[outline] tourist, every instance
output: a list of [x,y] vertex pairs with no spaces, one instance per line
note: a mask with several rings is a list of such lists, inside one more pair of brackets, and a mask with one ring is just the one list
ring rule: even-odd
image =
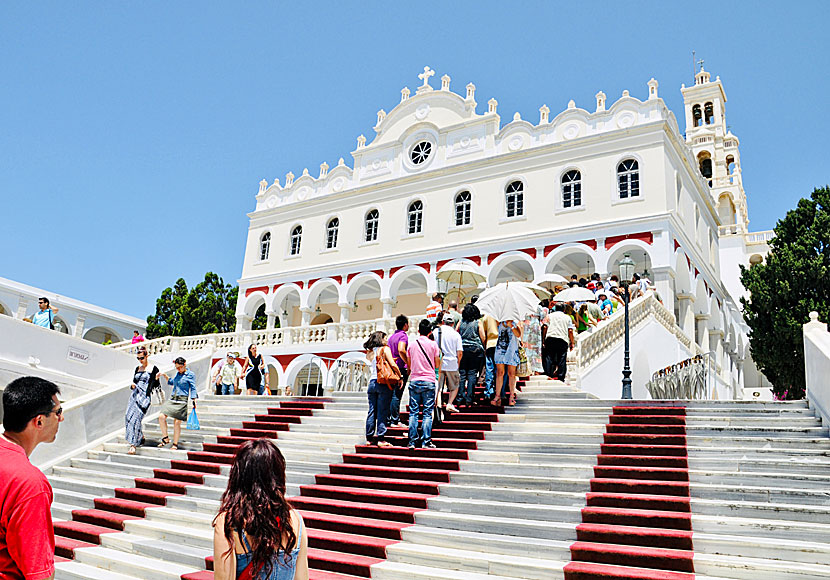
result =
[[270,393],[268,373],[265,370],[265,366],[262,356],[257,354],[257,345],[251,344],[248,349],[248,355],[242,367],[241,373],[246,377],[246,387],[248,395],[263,395],[267,389]]
[[134,332],[131,343],[134,344],[142,342],[146,339],[145,338],[138,330],[134,330]]
[[634,273],[632,282],[628,286],[629,298],[629,302],[643,295],[640,285],[640,277],[638,273]]
[[239,384],[239,380],[242,375],[242,368],[237,361],[235,353],[227,352],[225,361],[220,361],[217,366],[212,381],[216,386],[216,395],[234,395]]
[[647,291],[653,285],[645,272],[640,276],[639,275],[638,286],[640,291],[640,295],[645,295]]
[[391,444],[383,440],[387,430],[390,403],[394,387],[378,382],[378,360],[381,356],[391,367],[398,367],[387,344],[386,333],[382,331],[374,331],[363,346],[366,351],[366,357],[369,362],[370,372],[370,378],[367,391],[369,406],[366,423],[366,438],[369,445],[376,444],[380,447],[391,447]]
[[403,396],[409,375],[406,354],[408,339],[409,322],[407,317],[401,314],[396,317],[396,331],[388,340],[388,345],[391,351],[401,373],[401,380],[395,388],[392,395],[389,418],[387,425],[392,426],[400,424],[400,403]]
[[542,355],[542,347],[541,322],[547,314],[547,300],[543,300],[539,304],[536,311],[526,315],[522,323],[522,343],[528,363],[528,367],[530,374],[539,373],[543,372]]
[[578,276],[575,274],[573,274],[570,279],[569,284],[568,282],[569,287],[574,287],[579,285],[578,280]]
[[445,409],[451,413],[459,411],[454,404],[458,391],[460,379],[459,364],[463,356],[463,348],[460,334],[454,328],[455,321],[450,311],[443,312],[442,325],[433,330],[433,336],[440,349],[442,360],[439,380],[438,399],[440,406],[440,397],[446,387],[448,394],[448,401]]
[[556,380],[565,381],[567,369],[567,354],[569,349],[573,349],[575,344],[573,320],[565,312],[565,305],[560,303],[555,305],[554,311],[549,314],[546,321],[545,354],[544,364],[546,375]]
[[599,304],[598,295],[595,295],[594,300],[589,301],[585,304],[587,304],[587,311],[590,316],[594,319],[595,323],[597,323],[604,318],[604,314],[600,305]]
[[[431,438],[436,386],[435,378],[436,369],[440,371],[441,365],[439,354],[439,349],[435,342],[427,338],[432,329],[432,323],[426,318],[421,320],[418,328],[419,336],[408,343],[407,352],[408,363],[410,372],[409,391],[409,408],[408,445],[411,450],[418,446],[425,448],[436,448]],[[419,414],[422,416],[422,431],[419,439],[418,435]]]
[[605,290],[600,290],[597,294],[597,303],[601,310],[604,318],[608,317],[612,314],[614,310],[614,306],[612,301],[607,297],[608,295]]
[[443,295],[440,293],[434,293],[432,296],[432,301],[428,305],[426,309],[426,319],[433,324],[437,323],[438,314],[443,311]]
[[516,402],[516,368],[519,363],[519,340],[522,336],[521,327],[512,320],[500,321],[498,327],[498,339],[494,356],[494,360],[496,367],[496,390],[495,397],[491,404],[498,407],[502,405],[501,395],[505,373],[507,373],[509,389],[509,406],[514,406]]
[[610,288],[619,287],[619,277],[615,274],[610,276],[610,278],[604,283],[604,288],[607,292],[612,290]]
[[27,376],[16,379],[7,385],[2,395],[4,433],[0,437],[0,578],[13,580],[54,578],[55,542],[51,511],[53,495],[51,485],[41,470],[32,465],[29,458],[38,444],[54,442],[60,424],[63,420],[63,410],[58,399],[59,387],[43,378]]
[[171,380],[165,372],[158,375],[164,378],[168,384],[173,386],[170,398],[162,405],[159,420],[162,438],[157,447],[164,447],[169,443],[167,418],[172,417],[174,421],[173,442],[171,449],[177,450],[181,432],[181,423],[188,420],[188,400],[193,400],[193,409],[196,410],[196,400],[198,396],[196,391],[195,376],[193,372],[187,369],[185,358],[179,357],[173,360],[177,373]]
[[23,319],[24,321],[33,323],[34,325],[54,330],[54,316],[60,310],[56,307],[51,307],[49,299],[45,297],[38,298],[38,304],[39,310],[31,316]]
[[484,330],[485,336],[485,390],[484,395],[487,400],[491,399],[495,391],[495,361],[494,363],[495,350],[498,339],[498,323],[493,316],[484,313],[481,319],[481,324]]
[[578,333],[582,333],[595,326],[596,326],[596,321],[588,312],[588,308],[587,303],[583,303],[579,308],[576,314],[576,317]]
[[309,580],[307,549],[308,542],[302,517],[290,504],[286,498],[286,466],[284,457],[276,445],[268,438],[244,441],[237,449],[226,489],[222,496],[219,512],[213,522],[214,580],[234,580],[244,577],[261,580]]
[[462,318],[462,314],[458,309],[458,302],[455,300],[451,300],[449,304],[448,312],[449,312],[453,320],[453,327],[457,330],[459,324]]
[[472,406],[474,401],[474,390],[480,370],[484,362],[484,345],[486,337],[479,309],[473,304],[467,304],[462,311],[462,318],[458,329],[463,349],[463,356],[459,362],[460,383],[459,406]]
[[160,371],[155,365],[148,369],[149,361],[146,346],[137,347],[136,356],[139,365],[134,369],[134,375],[125,417],[126,431],[126,439],[130,446],[127,454],[136,454],[136,448],[144,442],[142,422],[151,404],[151,394],[154,389],[160,388],[158,376]]

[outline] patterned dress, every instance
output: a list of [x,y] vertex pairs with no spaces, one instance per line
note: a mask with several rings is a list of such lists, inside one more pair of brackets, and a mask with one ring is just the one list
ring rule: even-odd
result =
[[140,445],[143,438],[142,421],[150,405],[150,398],[147,394],[147,389],[151,376],[150,369],[143,371],[136,371],[133,382],[136,386],[131,392],[127,408],[125,420],[126,424],[126,438],[129,443],[134,446]]
[[539,305],[537,312],[526,316],[523,322],[522,333],[522,342],[528,361],[529,369],[531,373],[542,373],[544,369],[542,362],[542,349],[541,322],[547,314],[547,309]]

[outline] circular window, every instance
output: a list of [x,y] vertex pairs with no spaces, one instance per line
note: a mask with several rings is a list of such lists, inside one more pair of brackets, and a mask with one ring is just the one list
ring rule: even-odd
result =
[[413,147],[410,153],[410,159],[414,165],[420,165],[427,161],[430,156],[432,149],[432,144],[427,141],[421,141]]

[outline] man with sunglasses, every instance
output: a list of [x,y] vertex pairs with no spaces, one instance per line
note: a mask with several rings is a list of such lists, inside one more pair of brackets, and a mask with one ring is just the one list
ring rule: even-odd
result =
[[55,544],[51,515],[52,489],[45,475],[28,461],[37,444],[53,442],[63,418],[63,410],[58,399],[59,389],[55,384],[37,377],[21,377],[11,382],[2,393],[4,433],[0,437],[0,578],[11,580],[41,580],[54,578],[54,554]]
[[58,311],[59,309],[50,305],[49,299],[45,297],[41,297],[38,301],[38,306],[39,310],[31,316],[23,319],[23,320],[48,329],[54,329],[54,316]]

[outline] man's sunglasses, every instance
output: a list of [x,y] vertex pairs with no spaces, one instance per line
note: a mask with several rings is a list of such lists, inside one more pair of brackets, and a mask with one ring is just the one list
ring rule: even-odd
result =
[[41,415],[47,416],[53,413],[58,417],[62,416],[63,410],[62,406],[60,406],[56,409],[53,409],[45,413],[41,413]]
[[137,356],[137,359],[140,360],[144,360],[147,358],[144,356]]

